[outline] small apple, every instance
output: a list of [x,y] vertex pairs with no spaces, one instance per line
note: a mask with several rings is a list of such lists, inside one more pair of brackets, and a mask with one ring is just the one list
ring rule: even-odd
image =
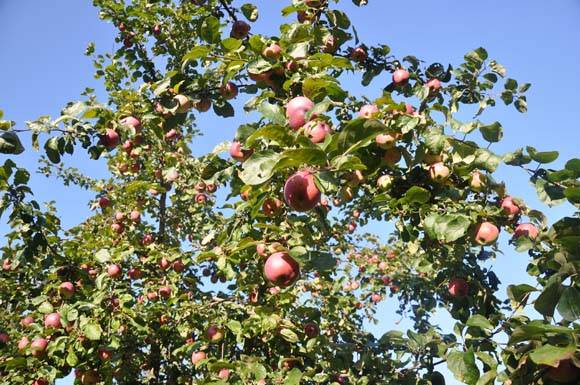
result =
[[318,121],[312,120],[314,121],[310,121],[304,125],[304,134],[309,137],[312,143],[319,143],[324,141],[327,135],[329,135],[332,131],[331,127],[326,122],[322,121]]
[[287,204],[296,211],[307,211],[315,207],[320,201],[321,193],[315,183],[313,174],[309,171],[304,170],[295,173],[286,180],[284,187],[284,197]]
[[393,177],[389,175],[381,175],[377,180],[377,187],[384,190],[389,188],[392,185],[393,181]]
[[192,105],[190,100],[187,96],[180,94],[173,96],[173,101],[176,103],[177,107],[177,113],[187,113],[190,109]]
[[275,43],[272,44],[264,48],[262,52],[262,55],[267,58],[276,60],[281,56],[282,52],[282,50],[279,44]]
[[413,115],[415,114],[415,109],[411,104],[407,103],[405,105],[406,114]]
[[80,375],[80,380],[82,385],[95,385],[100,381],[100,377],[95,370],[89,370],[84,372]]
[[378,107],[374,104],[366,104],[361,107],[357,116],[368,119],[374,118],[378,115],[379,111]]
[[9,342],[10,338],[8,334],[1,332],[0,333],[0,346],[6,345]]
[[194,365],[196,365],[200,362],[208,358],[205,352],[201,351],[197,351],[197,352],[192,353],[191,360]]
[[26,327],[27,327],[33,324],[34,323],[34,319],[30,316],[25,316],[20,322],[21,326]]
[[238,141],[233,141],[230,146],[229,152],[231,157],[236,160],[240,162],[244,162],[252,153],[252,151],[242,149],[242,144]]
[[50,385],[48,381],[49,380],[47,380],[43,378],[40,378],[33,381],[32,385]]
[[225,368],[221,368],[218,373],[218,377],[221,379],[227,379],[230,375],[230,370]]
[[238,39],[244,39],[248,35],[251,28],[250,25],[245,22],[241,20],[236,20],[233,25],[229,36]]
[[438,79],[435,78],[431,79],[424,85],[429,88],[430,92],[434,92],[440,89],[441,87],[441,83]]
[[138,268],[133,268],[129,269],[128,273],[127,273],[130,279],[139,279],[142,277],[142,273],[140,269]]
[[129,116],[124,118],[119,122],[123,125],[128,126],[133,128],[137,131],[139,131],[141,127],[141,121],[135,117],[133,116]]
[[62,327],[60,314],[58,313],[50,313],[45,316],[44,321],[44,326],[47,328],[60,328]]
[[267,256],[267,247],[265,244],[261,243],[256,246],[256,250],[257,254],[263,257]]
[[142,245],[146,246],[152,244],[154,241],[154,236],[151,234],[145,234],[144,236],[143,234],[142,242],[141,240]]
[[140,218],[141,216],[139,211],[137,210],[132,210],[129,216],[131,220],[132,221],[137,223],[140,222]]
[[557,367],[551,367],[547,370],[546,375],[547,378],[562,384],[571,384],[576,383],[580,376],[580,368],[577,367],[571,359],[565,359],[559,361]]
[[59,288],[59,292],[61,296],[65,298],[71,298],[75,291],[74,284],[71,282],[64,282],[60,284]]
[[395,85],[399,86],[404,85],[407,83],[410,76],[409,72],[403,69],[398,69],[396,70],[395,70],[392,76],[392,79]]
[[224,99],[229,100],[235,98],[238,94],[238,88],[233,82],[229,82],[220,87],[220,94]]
[[10,271],[12,267],[12,261],[9,259],[4,259],[2,265],[2,270],[6,271]]
[[156,26],[153,26],[152,30],[152,34],[155,36],[159,36],[161,32],[161,27],[158,25],[154,25]]
[[373,303],[377,303],[381,301],[382,300],[382,296],[381,295],[377,293],[373,293],[371,296],[371,300]]
[[202,193],[199,193],[195,195],[195,199],[196,203],[201,204],[203,204],[208,201],[206,200],[208,199],[206,195]]
[[111,228],[114,232],[118,234],[122,234],[124,231],[124,226],[120,223],[113,223],[111,226]]
[[477,192],[481,191],[485,187],[487,183],[487,179],[485,175],[478,171],[473,171],[470,176],[470,185],[471,189]]
[[367,50],[363,47],[358,47],[354,49],[353,50],[350,55],[351,59],[357,62],[361,63],[365,61],[368,57]]
[[196,109],[200,112],[206,112],[211,108],[212,102],[210,98],[208,97],[202,97],[201,99],[196,102],[195,101],[194,108]]
[[458,298],[462,298],[467,296],[469,289],[469,287],[465,279],[461,278],[452,278],[449,282],[448,287],[448,291],[451,295],[452,296]]
[[120,265],[116,264],[112,264],[107,267],[107,273],[109,277],[114,278],[118,278],[121,276],[122,272]]
[[401,159],[402,158],[402,154],[400,150],[396,147],[392,147],[392,148],[387,149],[384,153],[382,158],[385,162],[388,165],[392,167],[396,165]]
[[304,324],[304,331],[305,335],[309,338],[314,338],[316,337],[321,333],[317,324],[312,322],[311,322]]
[[336,38],[332,35],[327,35],[323,38],[323,42],[322,49],[323,47],[323,52],[328,53],[333,53],[337,50],[338,46],[338,43]]
[[162,298],[167,299],[171,296],[172,292],[172,288],[168,286],[164,286],[159,289],[159,294]]
[[279,214],[282,208],[282,201],[276,198],[268,197],[270,198],[265,199],[262,205],[262,211],[265,215],[269,217],[273,217]]
[[394,134],[380,134],[376,136],[375,141],[378,146],[383,149],[388,149],[394,147],[396,142],[398,138],[398,135]]
[[37,338],[32,341],[31,345],[31,351],[33,356],[37,357],[42,355],[46,349],[48,342],[46,339],[42,338]]
[[513,237],[517,239],[518,238],[522,236],[525,236],[533,240],[534,239],[538,237],[539,231],[537,227],[531,223],[523,223],[518,225],[515,229]]
[[308,98],[303,96],[299,96],[292,99],[287,103],[286,110],[286,116],[288,120],[290,127],[294,130],[296,130],[303,126],[306,122],[306,114],[314,107],[314,103]]
[[268,257],[264,265],[264,274],[266,278],[271,284],[282,287],[286,287],[291,285],[300,277],[300,266],[287,252],[277,252]]
[[99,348],[97,352],[98,354],[99,359],[103,361],[109,361],[112,357],[113,354],[112,351],[106,348]]
[[163,256],[159,262],[159,266],[162,270],[166,270],[170,267],[170,263],[168,259],[164,257]]
[[26,349],[30,343],[30,340],[25,336],[23,337],[22,337],[18,343],[17,348],[21,351]]
[[488,245],[495,242],[499,235],[499,231],[498,227],[493,224],[489,222],[482,222],[475,227],[474,232],[474,238],[475,242],[481,245]]
[[178,273],[182,272],[185,268],[185,264],[180,260],[182,259],[177,259],[179,260],[174,261],[172,265],[174,271]]
[[507,196],[501,201],[500,206],[507,215],[511,218],[512,218],[519,214],[521,210],[514,200],[511,196]]
[[223,339],[224,335],[224,330],[215,325],[210,325],[206,331],[206,335],[210,342],[217,343],[219,342]]
[[448,178],[450,174],[450,170],[449,169],[445,164],[441,162],[439,162],[432,164],[429,168],[429,175],[432,181],[439,182],[439,183],[444,182]]
[[104,134],[100,136],[100,143],[109,150],[111,150],[115,148],[120,142],[120,137],[118,133],[114,130],[110,128],[107,128]]

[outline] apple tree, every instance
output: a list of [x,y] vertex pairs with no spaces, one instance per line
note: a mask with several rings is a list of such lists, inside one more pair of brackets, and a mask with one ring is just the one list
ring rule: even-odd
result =
[[[528,83],[518,83],[481,47],[467,53],[458,65],[425,62],[414,56],[397,57],[387,45],[364,45],[338,0],[293,0],[281,5],[285,22],[271,35],[253,33],[252,26],[260,20],[260,5],[229,0],[93,0],[101,19],[116,27],[115,51],[100,54],[93,44],[86,49],[108,94],[102,102],[87,88],[80,101],[68,103],[55,120],[45,116],[19,127],[9,120],[1,120],[0,210],[9,228],[2,249],[0,280],[0,384],[50,384],[74,371],[76,384],[362,384],[444,384],[439,368],[445,365],[457,380],[470,385],[577,383],[580,367],[579,341],[580,159],[570,159],[562,169],[548,168],[559,153],[524,147],[507,154],[495,154],[492,145],[502,139],[503,125],[488,115],[500,103],[525,113]],[[92,215],[71,228],[63,228],[53,204],[40,205],[28,185],[30,172],[17,165],[25,137],[43,154],[39,171],[67,186],[72,184],[93,193]],[[502,163],[525,171],[541,199],[549,205],[571,204],[576,213],[549,225],[544,214],[509,194],[509,188],[493,174]],[[203,156],[194,156],[196,136],[219,128],[198,126],[198,115],[210,112],[225,118],[243,111],[251,112],[249,123],[239,126],[234,137]],[[509,283],[507,294],[499,291],[499,279],[486,261],[505,258],[497,243],[501,236],[529,259],[527,272],[536,285]],[[366,322],[378,320],[377,303],[397,300],[400,315],[412,319],[413,329],[376,336],[365,330]],[[93,161],[105,162],[110,173],[104,178],[93,178],[65,164],[73,152],[85,151]],[[355,76],[379,98],[359,98],[341,85],[345,76]],[[432,322],[433,313],[444,308],[455,322],[451,331]],[[364,231],[370,222],[393,230],[380,237]],[[353,0],[362,7],[369,1]]]

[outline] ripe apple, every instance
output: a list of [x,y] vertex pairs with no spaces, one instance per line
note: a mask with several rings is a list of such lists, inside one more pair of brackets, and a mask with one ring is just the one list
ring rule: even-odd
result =
[[264,266],[264,274],[266,278],[271,284],[282,287],[286,287],[291,285],[300,277],[300,268],[298,263],[286,252],[277,252],[268,257]]
[[379,111],[378,107],[374,104],[366,104],[361,107],[357,116],[368,119],[376,117],[379,112]]
[[474,232],[474,238],[475,242],[481,245],[488,245],[495,242],[499,235],[499,228],[492,223],[488,222],[482,222],[475,227]]
[[95,370],[89,370],[84,372],[80,375],[80,380],[82,385],[95,385],[100,381],[100,377]]
[[392,76],[392,79],[395,85],[399,86],[404,85],[407,83],[410,76],[409,72],[403,69],[398,69],[396,70],[395,70]]
[[233,82],[229,82],[220,87],[220,94],[224,99],[229,100],[235,98],[238,94],[238,88]]
[[201,204],[205,203],[207,201],[207,197],[206,195],[202,193],[199,193],[195,195],[195,199],[196,203]]
[[123,125],[127,126],[132,127],[137,131],[139,131],[141,127],[141,121],[135,117],[133,116],[129,116],[124,118],[119,122]]
[[398,138],[398,135],[386,134],[380,134],[376,136],[375,141],[378,146],[383,149],[387,149],[392,148],[395,144]]
[[572,384],[576,382],[580,376],[580,368],[576,367],[571,359],[566,359],[558,362],[558,367],[550,367],[546,373],[547,378],[560,383],[565,384]]
[[114,149],[120,142],[120,137],[118,133],[114,130],[110,128],[107,128],[104,134],[100,136],[100,143],[109,150]]
[[206,359],[207,357],[206,353],[202,351],[199,351],[192,353],[191,360],[194,365],[195,365],[202,361]]
[[33,381],[32,385],[50,385],[48,381],[49,380],[47,380],[43,378],[40,378]]
[[159,266],[162,270],[166,270],[170,267],[170,263],[168,259],[167,261],[167,258],[163,257],[162,258],[159,262]]
[[124,226],[120,223],[113,223],[111,226],[111,228],[114,232],[118,234],[122,234],[124,231]]
[[347,229],[349,233],[353,233],[356,229],[357,226],[356,223],[352,222],[350,222],[347,227]]
[[140,269],[138,268],[131,268],[130,270],[129,268],[128,274],[129,278],[134,279],[140,279],[142,275],[142,273]]
[[324,121],[317,121],[313,120],[305,124],[304,129],[304,134],[309,137],[312,143],[319,143],[324,141],[327,135],[329,135],[332,131],[331,127]]
[[406,113],[411,115],[415,114],[415,109],[411,104],[407,103],[406,102],[405,107]]
[[430,79],[426,84],[426,88],[427,86],[430,90],[430,92],[434,92],[440,89],[441,87],[441,83],[438,79],[434,78],[432,79]]
[[467,296],[469,289],[469,287],[465,279],[455,277],[450,280],[448,286],[448,290],[449,292],[453,297],[460,298]]
[[487,184],[486,177],[485,175],[478,171],[473,171],[470,176],[470,186],[473,190],[478,192],[482,190],[486,185]]
[[158,293],[153,291],[147,293],[147,297],[149,301],[156,301],[158,298]]
[[392,148],[386,150],[384,153],[382,158],[385,162],[388,165],[392,167],[398,163],[401,159],[402,155],[401,151],[396,147],[392,147]]
[[116,264],[112,264],[107,267],[107,273],[109,277],[114,278],[118,278],[121,276],[122,272],[120,265]]
[[155,25],[154,27],[153,25],[152,31],[153,35],[158,36],[160,35],[161,31],[161,27],[159,25]]
[[112,351],[106,348],[99,348],[98,351],[98,357],[103,361],[107,361],[111,359],[113,354]]
[[377,187],[378,187],[383,190],[388,188],[392,185],[393,181],[393,180],[392,176],[388,175],[381,175],[377,180]]
[[177,113],[185,113],[189,111],[192,105],[190,100],[187,96],[180,94],[173,96],[173,101],[176,103],[177,107]]
[[446,181],[450,174],[450,172],[449,168],[442,162],[438,162],[433,164],[429,167],[429,175],[432,180],[437,182],[441,182]]
[[352,60],[356,61],[360,63],[364,62],[368,57],[367,50],[363,47],[358,47],[354,49],[353,50],[350,56]]
[[206,112],[211,108],[212,102],[210,98],[208,97],[202,97],[199,101],[195,102],[194,107],[196,109],[200,112]]
[[306,122],[306,113],[314,107],[314,103],[308,98],[303,96],[299,96],[294,98],[289,101],[286,107],[286,116],[288,119],[289,124],[292,129],[296,130],[303,126]]
[[4,271],[8,271],[11,270],[12,265],[12,261],[9,259],[4,259],[2,264],[2,268]]
[[33,324],[34,323],[34,319],[30,316],[25,316],[20,322],[20,323],[23,327],[27,327]]
[[[28,346],[30,342],[30,340],[25,336],[23,337],[22,337],[18,343],[17,347],[19,351],[25,350]],[[1,337],[0,339],[1,341]]]
[[37,338],[32,341],[31,346],[31,351],[33,356],[37,357],[42,355],[46,349],[48,342],[45,338]]
[[218,377],[221,379],[227,379],[230,375],[230,370],[225,368],[221,368],[218,373]]
[[168,286],[164,286],[159,289],[159,294],[162,298],[166,299],[170,297],[172,292],[172,288]]
[[241,39],[246,38],[251,28],[250,25],[245,22],[241,20],[236,20],[233,25],[229,36],[237,39]]
[[178,273],[182,272],[185,268],[185,264],[179,259],[175,261],[174,261],[172,266],[174,271]]
[[244,150],[242,148],[242,144],[238,141],[233,141],[230,146],[229,152],[231,157],[236,160],[240,162],[243,162],[251,155],[252,151]]
[[262,211],[265,215],[269,217],[273,217],[279,214],[282,208],[282,201],[276,198],[269,197],[263,202],[262,207]]
[[515,217],[516,215],[520,213],[521,209],[520,208],[516,203],[511,196],[507,196],[501,201],[500,206],[507,215],[511,218]]
[[131,221],[136,222],[136,223],[140,222],[140,212],[137,210],[132,210],[130,214],[130,217]]
[[59,288],[59,292],[62,297],[69,298],[73,295],[75,291],[74,284],[71,282],[64,282],[60,284]]
[[519,224],[515,229],[513,237],[517,239],[522,236],[525,236],[533,240],[534,239],[538,237],[539,231],[537,227],[531,223],[521,223],[523,224]]
[[154,241],[154,236],[151,234],[145,234],[142,239],[141,243],[145,246],[152,244]]
[[62,327],[60,314],[58,313],[50,313],[45,316],[44,321],[44,326],[47,328],[60,328]]
[[119,211],[115,213],[115,217],[114,215],[116,221],[121,222],[125,219],[126,216],[125,213]]
[[178,179],[179,175],[178,171],[174,169],[170,169],[166,174],[164,179],[166,180],[164,181],[171,183]]
[[336,38],[332,35],[328,35],[323,38],[323,52],[328,53],[333,53],[337,50],[338,46],[338,43]]
[[320,332],[319,328],[317,324],[312,322],[311,322],[304,324],[304,331],[305,335],[309,338],[314,338],[318,336]]
[[256,250],[257,254],[263,257],[267,256],[267,247],[265,244],[261,243],[256,246]]
[[321,193],[315,183],[314,177],[310,171],[303,170],[295,173],[286,180],[284,187],[284,197],[287,204],[296,211],[307,211],[315,207],[319,202],[321,197]]
[[170,129],[166,134],[165,132],[164,138],[166,141],[170,141],[174,139],[179,137],[179,132],[175,129]]
[[275,43],[272,44],[264,48],[262,52],[262,55],[267,58],[276,60],[281,56],[282,50],[279,44]]
[[0,346],[7,344],[9,342],[10,338],[8,334],[2,332],[1,334],[0,332]]
[[215,325],[210,325],[206,331],[206,335],[210,342],[217,343],[219,342],[223,339],[224,335],[224,330]]
[[382,296],[381,295],[377,293],[373,293],[371,296],[371,300],[373,303],[377,303],[381,301],[382,300]]

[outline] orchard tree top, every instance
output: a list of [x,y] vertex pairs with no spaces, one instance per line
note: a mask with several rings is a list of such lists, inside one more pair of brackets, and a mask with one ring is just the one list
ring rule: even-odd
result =
[[[1,211],[11,229],[2,248],[0,284],[0,384],[50,384],[75,370],[77,384],[360,384],[444,384],[438,366],[446,365],[455,378],[467,384],[562,384],[578,382],[580,360],[578,348],[580,223],[578,212],[548,227],[545,216],[509,194],[508,187],[492,175],[502,162],[527,172],[541,199],[550,205],[565,203],[580,207],[580,159],[569,160],[561,170],[547,168],[559,153],[526,147],[507,154],[495,154],[491,146],[502,139],[503,125],[489,117],[489,109],[501,103],[525,113],[528,85],[506,77],[506,70],[481,47],[466,54],[459,65],[427,63],[413,56],[396,57],[387,45],[372,46],[362,43],[338,0],[292,0],[282,11],[287,21],[269,36],[252,33],[261,5],[227,0],[93,0],[101,19],[117,26],[117,51],[100,54],[92,44],[86,49],[109,96],[102,103],[87,89],[81,101],[68,103],[57,119],[41,118],[22,128],[1,119],[0,153],[16,155],[24,151],[19,137],[30,134],[34,147],[44,151],[40,172],[94,192],[94,214],[72,229],[63,229],[52,205],[42,208],[27,185],[30,173],[8,158],[0,169]],[[229,100],[244,97],[246,111],[257,111],[259,120],[239,127],[235,138],[200,157],[193,156],[189,147],[205,127],[196,127],[196,116],[211,109],[222,118],[238,113]],[[504,258],[497,246],[498,237],[509,237],[514,248],[529,255],[528,272],[538,285],[510,283],[505,301],[497,276],[482,264],[491,258]],[[363,321],[376,319],[376,304],[388,298],[399,301],[399,312],[413,320],[414,328],[404,333],[393,331],[377,337],[364,330]],[[87,151],[94,160],[108,163],[110,178],[96,180],[62,164],[73,151]],[[377,100],[358,99],[341,86],[342,77],[359,74],[363,85],[383,88]],[[355,230],[372,220],[391,223],[395,231],[381,238]],[[433,313],[443,307],[456,321],[453,331],[444,331],[430,321]],[[532,306],[543,318],[533,320],[522,311]],[[465,109],[476,114],[470,121],[459,119]],[[377,77],[387,72],[390,82],[381,85]],[[352,0],[361,7],[368,1]]]

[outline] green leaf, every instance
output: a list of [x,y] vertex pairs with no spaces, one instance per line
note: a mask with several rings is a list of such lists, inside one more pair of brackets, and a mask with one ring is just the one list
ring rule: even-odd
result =
[[531,162],[531,158],[528,156],[523,154],[523,149],[519,149],[513,152],[509,153],[508,153],[503,156],[503,161],[508,165],[518,166],[527,164]]
[[560,297],[562,289],[561,286],[561,278],[557,275],[553,275],[548,281],[544,289],[540,295],[536,300],[534,304],[534,308],[542,315],[551,317],[554,315],[554,311]]
[[467,326],[479,328],[483,330],[490,331],[493,329],[493,326],[489,320],[483,316],[479,314],[476,314],[472,316],[467,320]]
[[427,190],[421,187],[417,186],[413,186],[408,190],[407,190],[403,197],[399,201],[399,202],[411,204],[417,203],[422,204],[427,203],[431,197],[431,193]]
[[281,154],[270,150],[261,152],[257,152],[251,155],[243,164],[243,169],[239,174],[240,179],[246,184],[251,185],[257,185],[263,183],[272,177],[275,164],[281,159]]
[[296,343],[299,341],[299,337],[298,336],[295,332],[290,329],[286,328],[282,328],[280,331],[281,336],[287,341],[291,343]]
[[548,344],[546,344],[530,352],[529,355],[530,359],[535,363],[539,365],[548,365],[553,367],[557,367],[560,361],[571,358],[576,350],[575,345],[571,344],[565,347],[560,347]]
[[208,46],[203,45],[200,45],[196,46],[186,54],[184,55],[183,59],[183,63],[185,63],[205,57],[211,52],[212,48]]
[[5,131],[0,134],[0,153],[5,154],[12,154],[16,155],[22,153],[24,149],[17,134],[11,131]]
[[276,142],[281,145],[287,144],[292,141],[292,137],[289,133],[288,128],[283,126],[277,125],[267,125],[260,128],[250,135],[245,141],[246,145],[251,147],[255,143],[260,139],[264,139]]
[[241,6],[241,10],[243,14],[249,21],[253,22],[257,20],[259,15],[258,9],[255,5],[248,3],[245,4]]
[[82,331],[85,336],[89,339],[95,341],[100,340],[102,334],[102,330],[100,325],[95,323],[90,322],[92,323],[88,323],[82,327]]
[[272,104],[267,101],[263,101],[256,109],[265,117],[273,123],[279,125],[284,126],[286,123],[286,118],[282,107],[276,104]]
[[297,368],[293,368],[287,375],[285,380],[284,381],[284,385],[299,385],[302,378],[302,372]]
[[474,353],[470,351],[468,352],[453,351],[447,355],[447,366],[457,380],[461,381],[469,385],[475,385],[479,378],[479,371],[476,364]]
[[479,168],[488,171],[492,173],[495,172],[501,161],[501,158],[494,154],[490,150],[478,148],[474,154],[475,158],[474,165]]
[[509,285],[507,288],[507,294],[509,299],[516,302],[521,303],[524,298],[529,293],[536,291],[536,290],[533,286],[526,284],[521,284],[519,285]]
[[554,161],[558,158],[560,152],[556,151],[538,152],[534,147],[528,146],[527,145],[526,149],[531,158],[535,161],[539,163],[544,164],[550,163]]
[[567,199],[573,204],[580,204],[580,187],[569,187],[564,190],[564,194]]
[[75,367],[78,363],[79,361],[77,356],[74,351],[73,349],[69,350],[67,355],[66,358],[66,362],[68,366]]
[[324,165],[326,162],[326,153],[318,147],[314,148],[309,148],[291,149],[284,151],[281,155],[281,157],[275,166],[275,172],[287,168],[296,167],[304,165]]
[[214,16],[209,16],[204,19],[201,25],[200,32],[200,37],[205,41],[209,43],[218,43],[220,39],[220,24],[219,20]]
[[560,315],[566,320],[572,322],[577,321],[580,317],[580,290],[572,286],[568,287],[565,287],[560,298],[558,302],[557,309]]
[[102,263],[106,263],[110,261],[111,260],[111,256],[108,250],[106,249],[101,249],[96,253],[95,254],[95,258],[98,262]]
[[494,143],[495,142],[499,142],[503,136],[503,130],[502,125],[498,122],[494,122],[493,124],[485,126],[480,127],[480,132],[481,130],[482,135],[486,141]]
[[223,39],[221,42],[222,46],[228,51],[234,51],[238,49],[242,46],[243,42],[242,40],[237,39],[230,37],[229,38]]
[[467,232],[471,224],[470,218],[462,214],[449,213],[443,215],[433,214],[425,218],[424,223],[425,229],[431,238],[437,239],[442,242],[452,242],[464,236]]
[[242,330],[242,326],[240,322],[235,320],[229,320],[227,324],[228,329],[229,329],[236,335],[237,335],[241,334]]
[[60,162],[61,158],[60,156],[60,152],[58,146],[58,137],[51,137],[45,144],[44,148],[47,156],[51,162],[56,164]]
[[303,81],[303,94],[313,100],[318,101],[328,97],[334,101],[342,102],[346,98],[348,94],[337,84],[335,80],[332,81],[327,79],[308,77]]
[[574,171],[577,175],[580,175],[580,159],[578,158],[573,158],[566,162],[565,169]]

